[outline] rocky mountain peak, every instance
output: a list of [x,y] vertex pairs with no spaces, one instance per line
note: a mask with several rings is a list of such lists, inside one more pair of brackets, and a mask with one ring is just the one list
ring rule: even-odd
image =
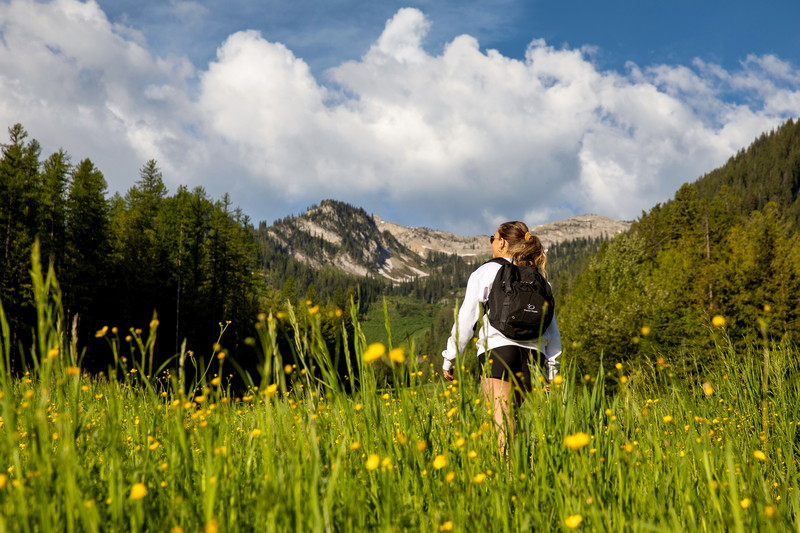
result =
[[[266,230],[267,235],[276,245],[302,262],[315,267],[332,266],[350,274],[361,276],[378,275],[394,281],[401,281],[428,275],[426,259],[430,253],[454,254],[463,257],[488,256],[491,252],[487,235],[465,236],[419,227],[406,227],[386,221],[359,208],[334,200],[324,200],[301,215],[280,220]],[[595,215],[584,215],[533,227],[532,232],[539,236],[545,246],[582,238],[610,238],[628,229],[632,223]]]

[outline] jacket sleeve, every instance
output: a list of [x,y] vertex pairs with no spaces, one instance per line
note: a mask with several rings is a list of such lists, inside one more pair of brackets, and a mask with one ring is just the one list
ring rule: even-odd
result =
[[553,379],[558,373],[560,369],[560,364],[559,357],[562,352],[562,346],[561,337],[555,314],[551,322],[543,336],[546,341],[544,348],[544,353],[546,361],[547,371],[547,376],[548,380]]
[[480,304],[486,301],[488,294],[488,289],[485,282],[486,273],[482,267],[471,274],[467,284],[465,296],[447,342],[447,348],[442,352],[443,360],[443,370],[450,370],[458,354],[463,352],[474,335],[473,330],[480,317]]

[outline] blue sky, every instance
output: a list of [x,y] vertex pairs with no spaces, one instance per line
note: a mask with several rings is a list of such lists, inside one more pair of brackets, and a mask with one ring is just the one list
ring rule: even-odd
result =
[[156,158],[172,191],[179,185],[202,186],[215,198],[226,192],[254,221],[278,219],[329,198],[348,201],[393,222],[469,234],[490,233],[499,221],[519,218],[533,225],[590,212],[628,220],[671,196],[677,188],[720,165],[764,131],[800,114],[800,54],[795,26],[800,17],[800,2],[686,1],[440,1],[418,2],[294,1],[0,0],[0,123],[22,123],[48,153],[64,147],[76,162],[89,156],[105,174],[111,192],[126,192],[146,160]]
[[597,46],[595,59],[601,68],[622,69],[629,60],[641,65],[656,63],[689,63],[695,56],[731,69],[749,54],[776,54],[797,64],[800,51],[796,34],[800,11],[800,2],[789,0],[755,3],[738,0],[675,0],[668,2],[649,0],[613,0],[515,1],[511,0],[481,1],[375,2],[332,0],[328,1],[294,1],[212,0],[188,3],[196,6],[182,11],[191,13],[188,25],[173,1],[100,0],[99,4],[111,20],[127,24],[143,32],[154,48],[160,51],[187,55],[199,66],[213,59],[217,47],[230,34],[243,29],[258,29],[268,39],[284,43],[319,72],[344,60],[358,59],[379,35],[385,22],[403,7],[416,7],[428,15],[434,26],[425,43],[434,53],[455,36],[465,33],[476,36],[484,48],[495,48],[508,57],[521,57],[531,40],[541,37],[554,46]]

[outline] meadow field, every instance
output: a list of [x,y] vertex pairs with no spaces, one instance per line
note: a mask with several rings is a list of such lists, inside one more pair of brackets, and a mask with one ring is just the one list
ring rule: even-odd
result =
[[[38,311],[34,344],[27,349],[28,369],[11,372],[12,347],[5,315],[0,314],[2,328],[0,468],[0,531],[417,531],[800,531],[800,492],[797,459],[800,448],[800,357],[797,348],[768,341],[741,348],[727,339],[722,319],[708,326],[719,364],[712,369],[675,369],[668,354],[654,354],[652,362],[632,368],[608,354],[596,375],[578,375],[566,350],[563,371],[547,392],[537,387],[519,410],[518,433],[511,439],[507,456],[498,452],[495,429],[474,373],[459,368],[456,383],[442,382],[427,355],[415,353],[414,346],[391,347],[367,338],[356,324],[341,348],[351,352],[360,386],[350,392],[341,385],[319,326],[319,307],[288,308],[283,314],[254,316],[257,334],[253,340],[263,357],[262,372],[245,391],[233,389],[228,379],[237,355],[226,350],[223,323],[220,342],[203,354],[183,353],[164,368],[152,368],[148,358],[159,326],[155,320],[141,330],[117,331],[112,324],[96,333],[113,347],[114,363],[105,375],[89,375],[80,366],[79,350],[67,333],[53,276],[34,267],[33,289]],[[294,363],[277,350],[281,320],[291,326]],[[389,372],[395,385],[387,388],[375,375]],[[204,372],[211,361],[217,371]]]

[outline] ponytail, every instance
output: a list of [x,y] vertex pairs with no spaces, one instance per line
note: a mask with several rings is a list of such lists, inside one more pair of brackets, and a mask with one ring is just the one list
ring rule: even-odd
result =
[[535,266],[539,268],[546,278],[546,263],[547,261],[546,252],[539,238],[531,233],[525,223],[518,221],[513,221],[501,224],[498,229],[498,234],[508,243],[512,261],[514,264]]

